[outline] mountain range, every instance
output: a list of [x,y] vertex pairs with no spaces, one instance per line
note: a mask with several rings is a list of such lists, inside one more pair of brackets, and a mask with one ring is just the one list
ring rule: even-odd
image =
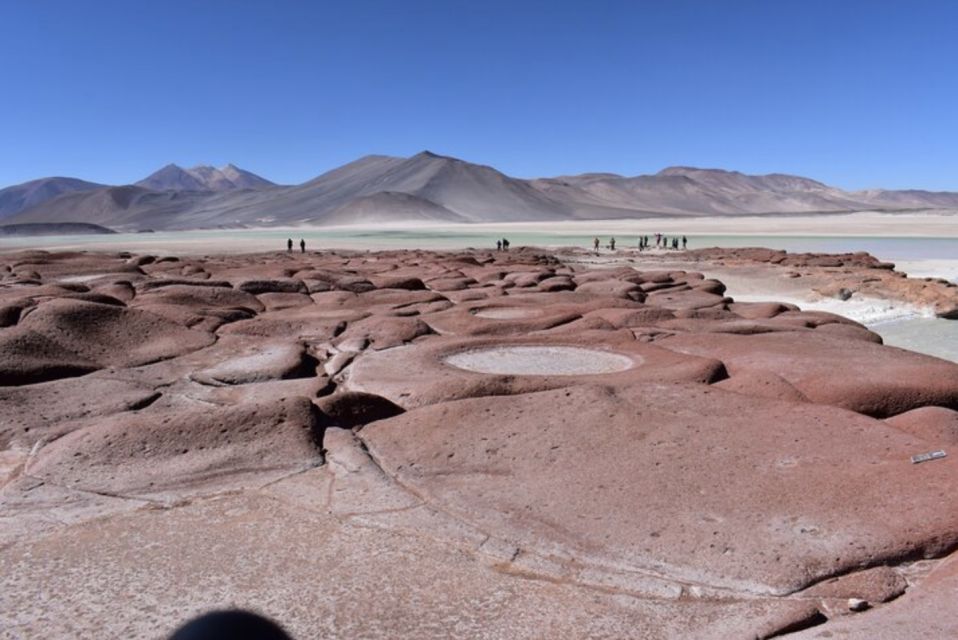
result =
[[110,186],[69,178],[45,178],[0,190],[0,218],[5,223],[90,223],[118,230],[222,228],[310,224],[390,223],[403,221],[484,222],[623,219],[656,216],[713,216],[883,211],[958,210],[958,193],[911,190],[845,191],[808,178],[782,174],[752,175],[717,169],[671,167],[654,174],[629,177],[604,172],[549,178],[525,179],[510,177],[493,168],[425,151],[408,158],[374,155],[364,157],[297,185],[279,185],[230,164],[220,170],[206,165],[185,169],[171,163],[133,185]]
[[137,186],[156,191],[200,191],[219,192],[240,189],[262,189],[276,186],[277,185],[261,177],[230,164],[220,169],[206,165],[197,166],[190,169],[184,169],[174,164],[169,164],[135,184]]

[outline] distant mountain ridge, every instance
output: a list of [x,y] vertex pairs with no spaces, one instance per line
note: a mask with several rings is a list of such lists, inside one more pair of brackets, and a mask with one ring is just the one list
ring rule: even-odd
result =
[[[276,184],[253,173],[229,164],[221,169],[206,165],[200,165],[186,170],[175,164],[169,164],[132,185],[114,186],[90,182],[74,178],[62,177],[44,178],[0,189],[0,220],[11,217],[22,212],[42,205],[63,195],[104,191],[105,193],[93,196],[92,202],[101,202],[110,199],[124,201],[132,197],[131,188],[136,187],[151,191],[200,192],[214,193],[237,190],[256,190],[274,188]],[[87,202],[87,198],[78,195],[74,200],[78,202]],[[124,209],[129,207],[129,203],[120,205]],[[59,211],[61,207],[53,206],[53,211]],[[79,213],[86,214],[86,210],[81,208]]]
[[239,189],[262,189],[276,186],[275,184],[261,177],[230,164],[220,169],[207,165],[199,165],[190,169],[185,169],[171,163],[135,184],[148,189],[160,191],[207,191],[218,192]]
[[10,216],[43,203],[64,194],[80,191],[88,191],[102,188],[106,186],[74,178],[60,177],[49,177],[11,186],[0,190],[0,219]]
[[812,179],[784,174],[750,175],[734,171],[675,166],[650,175],[626,176],[609,173],[590,173],[552,178],[523,179],[510,177],[491,167],[426,151],[407,158],[378,155],[365,156],[298,185],[281,186],[231,165],[218,169],[203,164],[188,170],[171,163],[132,186],[104,186],[57,177],[47,191],[37,191],[27,183],[0,191],[0,197],[9,192],[6,223],[84,222],[124,230],[256,227],[275,225],[319,225],[416,221],[441,222],[493,222],[622,219],[656,216],[718,216],[876,211],[958,210],[958,193],[911,190],[845,191]]

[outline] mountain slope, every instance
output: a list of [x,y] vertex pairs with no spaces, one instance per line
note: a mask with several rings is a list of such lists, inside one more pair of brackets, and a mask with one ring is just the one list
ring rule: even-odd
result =
[[310,224],[388,223],[407,221],[491,222],[604,219],[661,216],[742,215],[863,211],[958,210],[958,193],[878,190],[847,192],[811,179],[783,174],[753,175],[717,169],[670,167],[652,175],[624,176],[604,172],[527,180],[508,176],[493,168],[425,151],[408,158],[375,155],[363,157],[299,185],[278,186],[230,164],[221,169],[201,165],[189,170],[170,164],[132,187],[103,187],[86,183],[90,188],[49,197],[8,217],[8,223],[87,222],[119,229],[176,229]]
[[206,191],[219,192],[240,189],[264,189],[276,186],[275,184],[257,175],[229,164],[221,170],[207,165],[199,165],[188,170],[171,163],[136,183],[137,186],[156,191]]
[[134,230],[158,228],[171,228],[170,223],[179,215],[189,213],[203,197],[203,193],[170,191],[158,192],[132,185],[117,187],[108,187],[86,192],[66,194],[8,218],[8,223],[53,223],[82,222],[120,229],[126,228]]
[[11,186],[0,190],[0,219],[11,216],[64,194],[81,191],[88,191],[104,187],[104,185],[94,183],[74,178],[62,177],[49,177]]
[[228,164],[223,168],[217,171],[235,188],[240,189],[263,189],[277,186],[276,184],[249,171],[239,168],[232,164]]
[[400,219],[408,221],[439,222],[466,222],[463,217],[435,203],[411,194],[388,191],[383,191],[371,195],[358,197],[324,216],[323,222],[329,224],[388,223]]

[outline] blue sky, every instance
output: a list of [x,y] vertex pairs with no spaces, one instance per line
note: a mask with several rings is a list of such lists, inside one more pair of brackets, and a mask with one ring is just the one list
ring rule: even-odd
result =
[[166,163],[223,165],[229,161],[281,183],[298,183],[365,154],[411,155],[423,149],[484,163],[521,178],[602,170],[639,175],[677,164],[805,175],[847,188],[883,187],[958,190],[958,2],[675,0],[604,2],[510,2],[494,0],[305,2],[0,0],[0,186],[49,175],[67,175],[111,183],[133,182]]

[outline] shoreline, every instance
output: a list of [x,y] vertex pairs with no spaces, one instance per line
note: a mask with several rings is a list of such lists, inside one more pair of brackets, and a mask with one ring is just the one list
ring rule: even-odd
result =
[[[659,233],[689,236],[691,240],[714,238],[727,240],[772,238],[781,240],[846,241],[853,239],[865,241],[924,241],[949,244],[958,241],[958,213],[901,214],[854,213],[812,216],[804,215],[775,217],[745,216],[738,217],[654,218],[618,220],[439,224],[416,222],[327,226],[298,226],[180,230],[92,235],[65,235],[0,237],[0,253],[30,248],[70,249],[77,248],[113,248],[124,244],[126,250],[147,251],[195,251],[210,253],[232,253],[279,248],[278,239],[288,235],[305,237],[315,246],[325,248],[396,249],[401,242],[419,243],[415,248],[463,249],[477,242],[494,243],[496,236],[519,233],[522,239],[538,237],[540,241],[527,243],[549,248],[568,246],[568,240],[585,244],[594,236],[620,235],[623,246],[631,245],[634,237]],[[210,252],[198,247],[215,241],[221,243]],[[951,250],[944,255],[956,255]]]
[[890,264],[877,261],[869,254],[803,254],[754,248],[705,249],[686,252],[638,251],[630,250],[615,254],[605,253],[596,254],[575,249],[556,252],[559,256],[585,266],[651,268],[695,271],[725,283],[726,293],[737,301],[752,302],[773,300],[798,306],[805,310],[835,313],[869,326],[922,318],[952,318],[958,308],[958,287],[942,279],[939,273],[954,274],[958,269],[958,261],[935,260],[921,262],[920,267],[929,275],[909,273]]

